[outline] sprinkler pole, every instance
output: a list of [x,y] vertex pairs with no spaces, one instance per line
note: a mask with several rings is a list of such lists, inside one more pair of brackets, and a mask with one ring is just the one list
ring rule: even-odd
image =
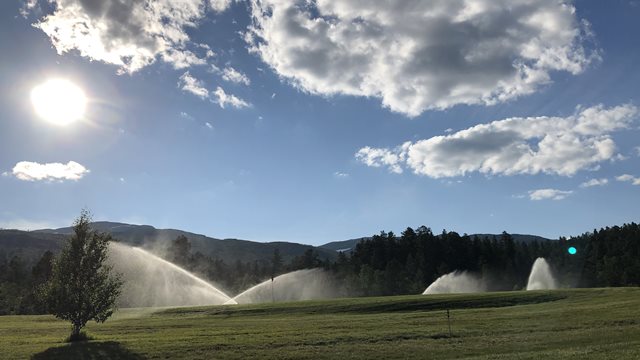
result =
[[275,303],[274,288],[274,278],[272,275],[271,280],[272,303]]

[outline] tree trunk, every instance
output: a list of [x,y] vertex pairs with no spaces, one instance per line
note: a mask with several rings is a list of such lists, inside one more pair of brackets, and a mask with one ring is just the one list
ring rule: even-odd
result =
[[81,324],[77,323],[73,323],[72,326],[72,332],[70,337],[70,341],[76,341],[80,340],[80,333],[82,326]]

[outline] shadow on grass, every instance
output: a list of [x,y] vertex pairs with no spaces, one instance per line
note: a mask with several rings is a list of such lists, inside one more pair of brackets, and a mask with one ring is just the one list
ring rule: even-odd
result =
[[63,346],[50,348],[31,357],[32,360],[55,359],[71,359],[94,360],[111,359],[138,360],[146,359],[142,356],[132,352],[124,347],[119,342],[81,342],[73,343]]

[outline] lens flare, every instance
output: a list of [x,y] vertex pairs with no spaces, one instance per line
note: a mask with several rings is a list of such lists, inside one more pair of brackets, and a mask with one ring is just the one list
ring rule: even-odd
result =
[[574,247],[569,247],[567,251],[568,251],[569,254],[574,255],[577,253],[577,249]]

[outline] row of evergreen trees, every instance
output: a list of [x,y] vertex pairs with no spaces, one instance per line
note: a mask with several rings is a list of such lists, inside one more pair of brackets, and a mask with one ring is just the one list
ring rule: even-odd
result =
[[439,277],[453,271],[465,271],[475,273],[483,277],[490,290],[512,290],[523,289],[526,285],[531,266],[537,257],[545,257],[553,264],[564,264],[556,270],[561,275],[561,282],[567,286],[575,285],[575,269],[579,261],[578,257],[572,257],[566,252],[567,240],[536,242],[516,242],[510,234],[504,233],[499,236],[471,236],[445,231],[436,236],[429,228],[421,227],[416,230],[408,227],[400,236],[384,232],[358,244],[350,254],[340,254],[339,258],[331,268],[336,275],[348,288],[350,292],[366,296],[379,295],[418,294]]
[[[421,293],[425,288],[439,277],[453,271],[466,271],[475,273],[484,279],[491,291],[525,289],[534,260],[543,256],[551,265],[553,272],[561,287],[640,286],[640,225],[632,223],[621,226],[609,227],[567,239],[562,237],[557,241],[533,241],[529,242],[515,241],[511,235],[505,232],[498,236],[471,236],[445,231],[436,236],[429,228],[423,226],[415,230],[408,228],[399,236],[384,232],[358,244],[349,254],[342,253],[330,268],[343,283],[349,293],[363,295],[392,295]],[[569,254],[569,247],[577,248],[576,254]]]

